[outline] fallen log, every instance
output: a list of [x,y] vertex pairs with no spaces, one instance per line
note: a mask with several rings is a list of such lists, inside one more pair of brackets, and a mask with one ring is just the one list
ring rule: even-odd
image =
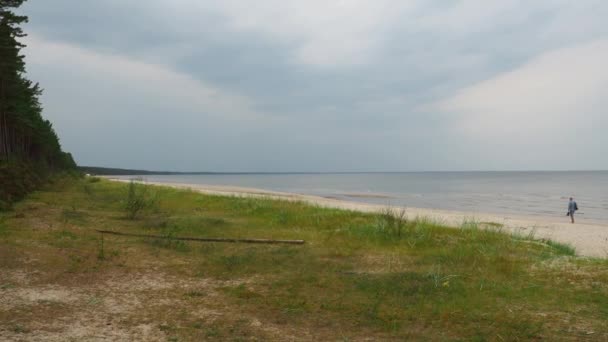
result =
[[284,240],[262,239],[249,239],[227,238],[207,238],[185,237],[162,236],[160,235],[136,234],[104,230],[95,230],[99,233],[104,234],[124,236],[145,238],[164,239],[184,241],[216,242],[239,243],[246,243],[269,244],[303,244],[306,242],[303,240]]

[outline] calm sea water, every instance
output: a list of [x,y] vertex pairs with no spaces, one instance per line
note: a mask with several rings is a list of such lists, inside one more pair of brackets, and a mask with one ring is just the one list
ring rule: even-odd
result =
[[413,207],[442,209],[463,211],[546,216],[565,216],[568,197],[574,196],[580,209],[579,217],[595,221],[608,222],[608,171],[580,172],[444,172],[378,173],[316,174],[240,174],[141,176],[148,181],[251,187],[270,190],[314,195],[362,202]]

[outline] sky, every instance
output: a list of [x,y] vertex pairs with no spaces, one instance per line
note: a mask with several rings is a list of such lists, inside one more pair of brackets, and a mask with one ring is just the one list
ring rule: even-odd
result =
[[44,1],[29,0],[19,11],[29,16],[25,52],[29,79],[39,82],[45,90],[42,99],[45,117],[52,121],[64,149],[72,153],[79,165],[178,171],[269,172],[516,170],[608,170],[608,3],[603,0],[346,0],[338,1],[244,0]]

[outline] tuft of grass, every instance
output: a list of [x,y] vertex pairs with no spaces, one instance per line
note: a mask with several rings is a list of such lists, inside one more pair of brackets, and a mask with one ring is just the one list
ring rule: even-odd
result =
[[221,290],[223,290],[228,294],[237,298],[240,299],[248,300],[254,298],[261,297],[261,295],[253,291],[248,288],[243,284],[239,284],[239,285],[231,287],[226,287]]
[[[148,238],[150,239],[145,239],[149,245],[159,248],[167,249],[179,252],[186,253],[191,251],[191,247],[188,242],[184,241],[166,239]],[[166,236],[172,236],[171,235]]]
[[20,324],[15,324],[12,328],[11,330],[15,333],[20,334],[25,334],[30,332],[30,330],[22,325]]
[[545,244],[551,248],[552,248],[555,253],[556,254],[566,256],[575,256],[576,254],[576,249],[572,246],[566,243],[557,242],[549,239],[541,239],[540,241]]
[[493,222],[479,222],[479,226],[481,226],[489,228],[501,229],[504,228],[504,224]]
[[393,237],[400,238],[404,232],[408,224],[406,212],[404,208],[398,210],[390,207],[387,207],[382,210],[380,214],[378,214],[376,224],[376,228],[380,233],[388,235]]
[[71,249],[78,246],[79,236],[72,231],[65,229],[54,231],[50,232],[48,236],[48,243],[56,247],[61,248],[69,248]]
[[190,291],[186,293],[185,296],[190,297],[205,297],[207,294],[201,291]]

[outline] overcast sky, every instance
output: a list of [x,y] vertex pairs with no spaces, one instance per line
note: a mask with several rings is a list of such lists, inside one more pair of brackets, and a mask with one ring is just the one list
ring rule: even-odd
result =
[[44,116],[52,121],[65,150],[72,152],[79,165],[165,170],[236,171],[368,171],[608,169],[608,0],[353,0],[349,1],[225,0],[157,0],[135,1],[113,0],[30,0],[20,11],[30,17],[26,51],[29,77],[43,85]]

